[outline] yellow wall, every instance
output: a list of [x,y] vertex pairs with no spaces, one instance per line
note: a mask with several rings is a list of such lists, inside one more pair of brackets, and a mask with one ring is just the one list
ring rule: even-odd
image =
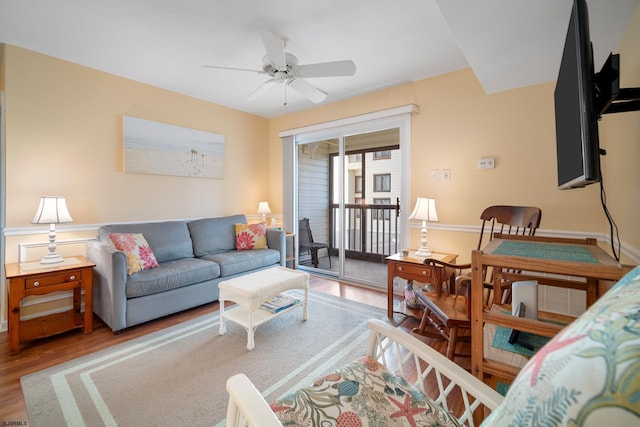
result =
[[[636,251],[640,251],[640,115],[640,111],[605,115],[600,123],[600,140],[601,148],[607,149],[607,155],[602,158],[606,192],[608,204],[620,230],[621,238]],[[618,50],[620,54],[621,88],[640,88],[640,7],[637,7]]]
[[[270,125],[271,168],[270,173],[271,193],[282,187],[281,143],[278,132],[408,104],[417,104],[421,112],[412,118],[411,200],[404,210],[408,215],[416,196],[436,197],[441,225],[478,225],[480,214],[485,207],[495,204],[518,204],[538,206],[543,210],[541,229],[563,233],[592,234],[600,237],[609,235],[609,226],[601,207],[599,185],[592,185],[579,190],[557,190],[554,107],[553,102],[554,82],[490,95],[486,95],[471,70],[467,69],[442,76],[411,83],[363,96],[272,119]],[[600,126],[601,146],[610,152],[602,160],[604,179],[609,207],[619,227],[623,244],[637,258],[640,254],[640,232],[636,223],[640,213],[639,198],[640,170],[637,166],[640,147],[640,111],[605,116]],[[636,12],[620,48],[622,60],[623,86],[640,86],[639,8]],[[459,254],[465,261],[478,238],[437,230],[429,231],[430,247]],[[430,174],[432,169],[451,169],[450,183],[432,182]],[[476,161],[483,157],[495,157],[497,168],[490,170],[477,170]],[[411,246],[419,245],[419,230],[413,229]]]
[[[242,212],[254,213],[260,200],[268,197],[268,121],[262,118],[126,79],[12,46],[6,46],[6,121],[7,227],[29,226],[41,195],[66,195],[69,209],[77,224],[204,217]],[[123,173],[122,118],[124,114],[225,135],[224,179],[207,179]]]

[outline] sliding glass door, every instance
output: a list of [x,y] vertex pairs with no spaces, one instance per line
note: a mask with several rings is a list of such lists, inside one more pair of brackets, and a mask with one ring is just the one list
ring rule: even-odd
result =
[[403,155],[402,126],[377,127],[370,125],[370,129],[344,130],[331,138],[309,135],[297,137],[295,141],[297,190],[295,198],[298,230],[299,268],[312,270],[332,276],[381,288],[385,288],[387,278],[385,258],[401,250],[407,231],[401,211],[410,208],[405,198],[408,193],[406,160]]

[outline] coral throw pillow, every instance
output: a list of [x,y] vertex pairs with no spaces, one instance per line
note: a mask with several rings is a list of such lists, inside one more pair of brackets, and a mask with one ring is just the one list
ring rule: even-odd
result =
[[125,253],[127,262],[127,274],[130,275],[140,271],[158,267],[159,265],[151,248],[142,234],[116,233],[109,233],[109,238],[117,249]]
[[236,238],[236,249],[239,250],[262,249],[268,249],[266,237],[266,222],[262,222],[255,224],[235,224]]

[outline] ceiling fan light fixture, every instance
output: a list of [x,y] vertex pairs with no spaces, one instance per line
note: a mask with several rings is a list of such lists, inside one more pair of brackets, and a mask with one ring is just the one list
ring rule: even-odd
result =
[[259,74],[265,74],[271,77],[249,95],[249,99],[254,99],[266,92],[268,88],[274,84],[285,84],[285,106],[286,104],[286,86],[289,86],[306,98],[315,103],[322,103],[327,97],[327,93],[307,82],[304,78],[347,76],[355,75],[355,64],[349,60],[300,65],[296,56],[284,51],[287,39],[268,32],[262,32],[262,40],[267,53],[262,59],[262,71],[257,71],[227,67],[207,66],[205,67],[257,72]]

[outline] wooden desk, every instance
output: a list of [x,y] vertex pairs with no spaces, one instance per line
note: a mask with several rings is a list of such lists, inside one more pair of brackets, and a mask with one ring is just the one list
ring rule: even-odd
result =
[[[431,267],[427,266],[423,264],[424,257],[415,257],[415,251],[411,251],[407,257],[403,257],[402,253],[389,256],[386,259],[388,266],[388,290],[387,312],[389,320],[393,318],[394,307],[394,303],[393,299],[394,295],[393,282],[394,277],[398,277],[410,281],[417,281],[423,283],[427,283],[436,276]],[[438,253],[434,251],[432,258],[454,264],[457,258],[457,254]],[[400,310],[399,313],[420,318],[421,314],[415,314],[407,310]]]
[[[83,327],[85,335],[92,332],[92,294],[93,268],[96,264],[81,256],[64,258],[64,263],[52,265],[43,265],[38,262],[5,264],[6,277],[9,281],[8,322],[8,331],[11,354],[20,353],[20,343]],[[25,297],[33,295],[43,295],[51,292],[73,290],[73,309],[62,313],[57,313],[22,321],[20,319],[20,303]],[[85,307],[84,316],[81,315],[81,289],[84,290]]]
[[[574,239],[550,238],[535,236],[511,236],[496,234],[495,238],[483,249],[472,251],[472,373],[482,380],[485,373],[506,378],[513,378],[518,372],[517,368],[484,359],[483,350],[483,324],[489,323],[512,328],[544,336],[553,337],[559,330],[558,325],[489,312],[483,308],[483,270],[494,267],[494,294],[499,298],[502,281],[525,280],[533,279],[544,285],[582,289],[587,292],[587,306],[594,302],[598,295],[598,280],[618,280],[626,273],[627,269],[598,247],[595,239]],[[585,282],[568,279],[539,276],[534,273],[544,273],[586,278]],[[502,273],[501,269],[521,270],[530,274]]]

